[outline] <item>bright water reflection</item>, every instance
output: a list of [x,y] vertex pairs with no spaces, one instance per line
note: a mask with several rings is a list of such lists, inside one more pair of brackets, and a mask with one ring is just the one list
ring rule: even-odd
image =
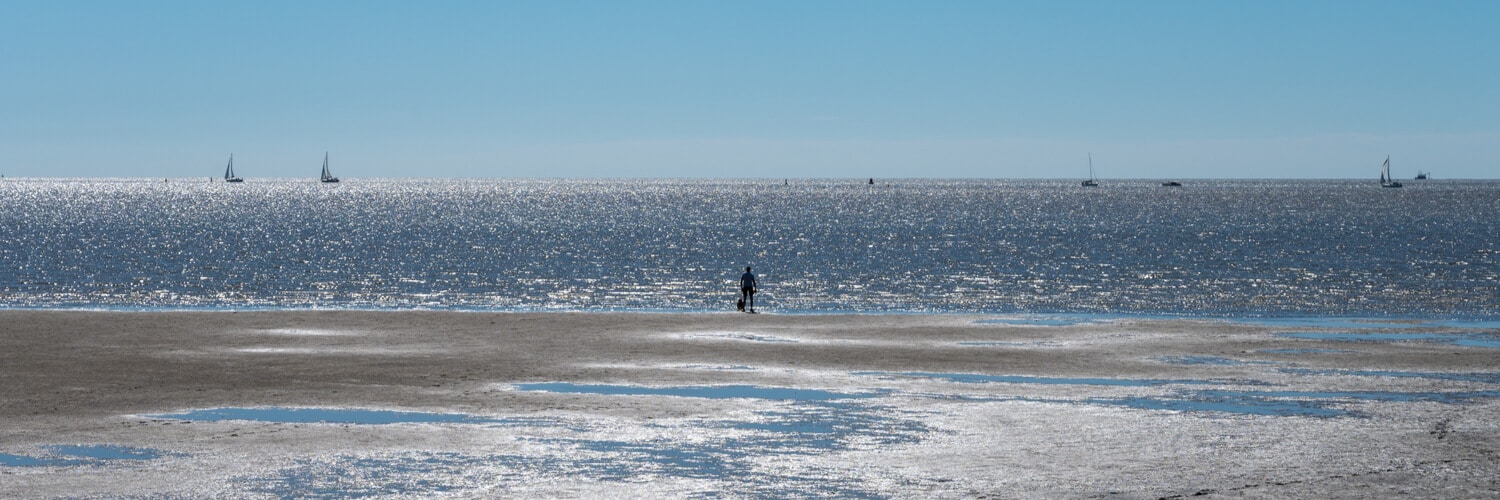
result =
[[46,452],[35,456],[0,453],[0,466],[21,467],[56,467],[90,465],[103,465],[112,461],[139,461],[154,460],[169,455],[156,449],[113,445],[49,445],[42,447]]
[[610,395],[659,395],[715,399],[728,399],[745,398],[775,400],[808,401],[826,401],[842,399],[872,398],[875,394],[852,394],[810,389],[753,386],[747,385],[655,387],[626,385],[555,383],[525,383],[514,385],[517,389],[525,391],[539,391],[561,393],[595,394]]
[[1001,383],[1067,385],[1088,385],[1130,387],[1144,387],[1176,384],[1199,385],[1220,383],[1206,380],[1167,379],[1084,378],[1066,377],[1050,377],[956,373],[912,372],[852,372],[851,375],[864,376],[871,376],[929,378],[961,383]]
[[524,487],[529,482],[562,476],[606,482],[636,482],[665,477],[706,481],[707,487],[691,496],[714,497],[732,490],[735,497],[762,498],[812,497],[845,498],[881,498],[879,494],[838,466],[788,468],[775,466],[791,454],[817,458],[844,451],[919,442],[930,430],[923,422],[905,417],[884,406],[865,404],[872,395],[756,386],[710,386],[654,387],[595,384],[541,383],[516,385],[517,390],[612,396],[658,396],[756,400],[771,406],[751,412],[751,418],[699,420],[663,429],[658,423],[646,426],[655,432],[628,431],[613,426],[607,429],[577,428],[575,437],[526,438],[531,443],[548,445],[552,451],[525,455],[470,455],[455,453],[411,453],[393,457],[359,457],[307,458],[271,474],[239,479],[253,491],[278,496],[343,497],[373,495],[429,495],[489,488]]
[[1149,183],[1120,182],[1096,189],[1079,189],[1072,180],[906,180],[875,186],[843,180],[802,180],[791,185],[761,180],[348,180],[335,186],[300,180],[248,180],[242,184],[97,180],[8,179],[0,185],[0,307],[433,308],[532,310],[728,310],[739,268],[754,264],[765,285],[758,306],[783,311],[1031,312],[1105,314],[1388,316],[1390,311],[1419,311],[1428,316],[1499,319],[1500,205],[1494,202],[1500,182],[1432,182],[1393,193],[1362,181],[1203,181],[1168,193]]

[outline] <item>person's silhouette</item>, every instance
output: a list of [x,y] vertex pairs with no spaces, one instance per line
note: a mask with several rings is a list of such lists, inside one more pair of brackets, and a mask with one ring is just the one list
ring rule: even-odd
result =
[[742,296],[740,300],[740,309],[749,312],[754,312],[753,300],[756,289],[756,278],[751,271],[751,267],[747,266],[740,279],[741,290]]

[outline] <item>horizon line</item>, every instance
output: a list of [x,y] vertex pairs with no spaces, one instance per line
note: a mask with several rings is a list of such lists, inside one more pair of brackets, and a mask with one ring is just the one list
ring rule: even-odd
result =
[[[539,176],[519,176],[515,177],[491,176],[435,177],[340,177],[346,180],[586,180],[717,180],[768,181],[791,180],[814,181],[899,181],[964,180],[987,181],[1074,181],[1087,178],[1081,176],[1073,177],[889,177],[869,176],[847,177],[736,177],[608,176],[543,177]],[[1378,178],[1354,177],[1119,177],[1115,178],[1097,178],[1100,182],[1145,182],[1169,180],[1190,181],[1264,181],[1268,180],[1299,181],[1366,181],[1379,182]],[[188,180],[209,179],[212,183],[224,182],[220,176],[122,176],[100,177],[74,176],[6,176],[0,173],[0,179],[13,180],[107,180],[153,182],[157,179],[172,180]],[[279,182],[320,179],[315,176],[280,177],[240,177],[247,182],[253,179]],[[1492,181],[1500,178],[1447,178],[1409,179],[1397,178],[1397,180],[1450,181]]]

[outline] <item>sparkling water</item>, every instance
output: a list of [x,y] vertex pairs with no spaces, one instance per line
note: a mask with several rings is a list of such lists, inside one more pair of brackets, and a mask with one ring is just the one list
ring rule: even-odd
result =
[[1153,314],[1216,316],[1500,317],[1500,181],[1423,181],[1388,190],[1369,180],[1204,180],[1169,189],[1147,180],[1106,181],[1098,188],[1080,188],[1075,180],[824,180],[610,180],[348,179],[336,185],[306,180],[248,180],[240,185],[197,179],[7,179],[0,180],[0,307],[193,309],[410,308],[477,310],[730,310],[738,293],[738,276],[748,264],[760,278],[757,308],[777,312],[919,312]]

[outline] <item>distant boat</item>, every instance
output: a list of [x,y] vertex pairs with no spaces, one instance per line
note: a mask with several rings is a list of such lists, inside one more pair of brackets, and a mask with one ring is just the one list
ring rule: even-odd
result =
[[1390,160],[1388,155],[1382,167],[1380,180],[1381,182],[1381,187],[1390,188],[1398,188],[1402,187],[1402,184],[1391,177],[1389,172],[1390,168]]
[[233,157],[231,153],[226,170],[224,176],[224,182],[237,183],[242,182],[242,179],[234,175],[233,168]]
[[325,152],[325,159],[323,163],[320,181],[324,183],[335,183],[340,182],[338,178],[331,175],[328,165],[328,153]]
[[1425,172],[1419,171],[1415,178],[1415,180],[1427,180],[1430,173],[1431,172]]
[[1181,187],[1182,185],[1179,181],[1169,181],[1161,183],[1161,186],[1166,187]]
[[1096,187],[1100,184],[1097,183],[1091,158],[1091,153],[1089,153],[1089,169],[1090,179],[1083,181],[1081,185],[1084,187]]

